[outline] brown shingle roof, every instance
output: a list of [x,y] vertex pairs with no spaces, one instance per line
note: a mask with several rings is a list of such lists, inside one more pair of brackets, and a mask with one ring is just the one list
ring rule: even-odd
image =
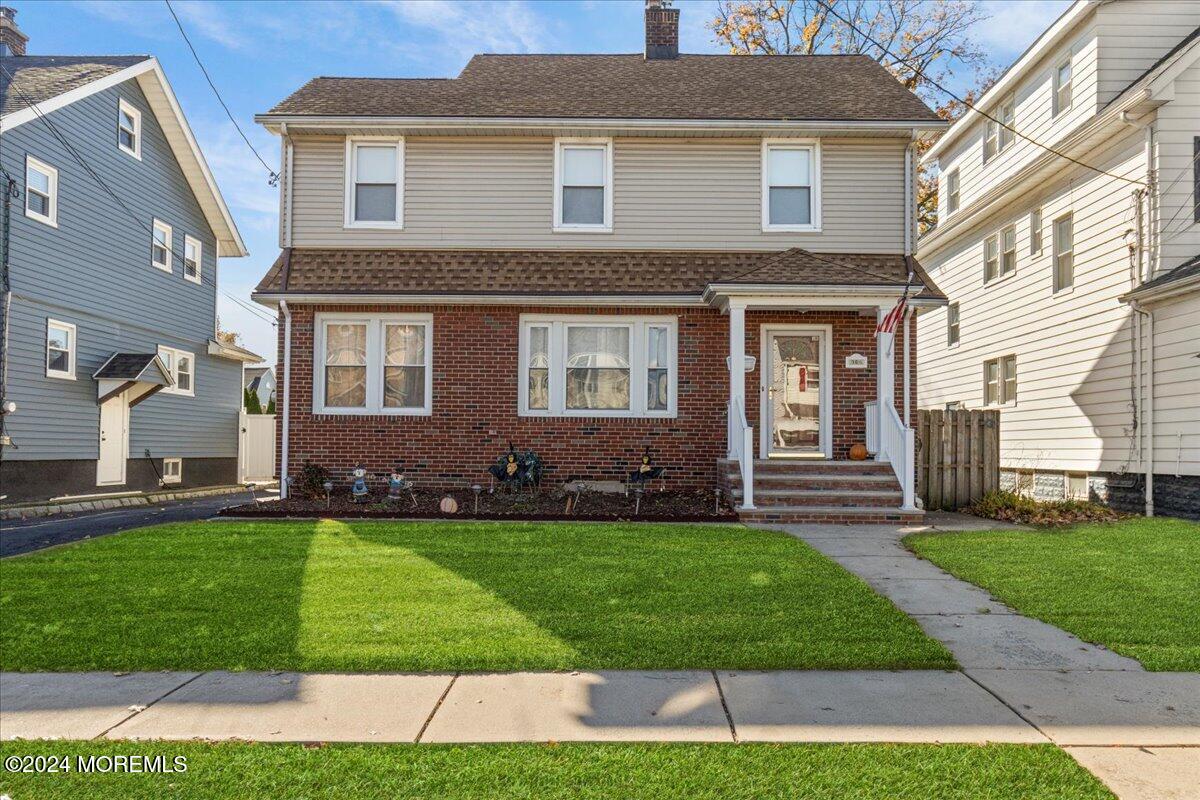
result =
[[645,60],[642,55],[475,55],[456,79],[315,78],[271,110],[272,114],[355,116],[549,117],[557,118],[799,120],[937,120],[936,114],[873,59],[860,55],[758,56],[683,55],[674,60]]
[[0,75],[0,116],[24,109],[31,103],[37,104],[147,60],[150,56],[14,56],[4,58]]
[[467,295],[701,295],[710,283],[733,284],[861,286],[904,286],[910,267],[916,274],[914,292],[928,298],[944,298],[913,259],[901,255],[859,254],[819,254],[796,248],[781,252],[745,251],[703,251],[423,250],[295,249],[284,251],[258,285],[256,292],[273,293]]

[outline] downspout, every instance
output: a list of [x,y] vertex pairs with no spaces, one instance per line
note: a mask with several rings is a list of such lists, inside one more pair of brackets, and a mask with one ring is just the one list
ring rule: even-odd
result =
[[289,492],[288,478],[289,474],[289,428],[290,406],[290,372],[292,328],[292,316],[286,300],[281,300],[279,306],[284,318],[283,371],[283,386],[282,397],[283,401],[281,435],[280,490],[280,499],[287,499]]
[[[1139,337],[1138,347],[1139,355],[1142,347],[1146,345],[1147,351],[1145,357],[1139,360],[1145,365],[1146,377],[1146,400],[1143,405],[1145,421],[1144,427],[1145,445],[1141,442],[1143,434],[1139,431],[1139,444],[1143,451],[1142,461],[1144,474],[1145,516],[1154,517],[1153,481],[1154,473],[1154,322],[1153,311],[1144,308],[1137,300],[1131,302],[1131,307],[1138,318],[1144,318],[1144,336]],[[1139,378],[1141,368],[1139,364]]]
[[2,462],[6,446],[11,446],[5,431],[5,418],[15,410],[15,405],[9,401],[7,394],[9,343],[9,335],[11,316],[10,252],[11,246],[11,201],[18,193],[16,181],[5,172],[3,211],[2,254],[0,252],[0,288],[2,292],[0,303],[0,462]]
[[905,154],[905,177],[904,190],[905,194],[904,207],[904,256],[912,255],[913,235],[913,219],[915,215],[914,196],[915,183],[913,172],[914,167],[913,152],[913,145],[911,141],[906,147]]

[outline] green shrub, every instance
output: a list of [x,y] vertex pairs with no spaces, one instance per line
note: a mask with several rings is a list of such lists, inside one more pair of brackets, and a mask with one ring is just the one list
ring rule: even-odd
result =
[[976,516],[1009,522],[1046,525],[1058,525],[1089,521],[1093,522],[1116,521],[1125,515],[1097,503],[1076,500],[1042,501],[1008,491],[992,491],[966,510]]
[[291,496],[296,496],[307,499],[326,500],[326,493],[324,487],[324,483],[330,480],[330,474],[327,468],[309,461],[305,461],[299,474],[295,479],[290,492]]

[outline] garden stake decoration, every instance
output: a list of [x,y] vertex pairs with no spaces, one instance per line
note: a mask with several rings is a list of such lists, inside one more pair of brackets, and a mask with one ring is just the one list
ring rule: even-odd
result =
[[[660,466],[653,466],[650,447],[647,445],[641,458],[641,462],[637,468],[628,474],[628,483],[636,487],[648,487],[651,481],[662,478],[665,472],[665,468]],[[659,490],[665,490],[665,479]]]
[[640,515],[640,504],[645,490],[643,486],[639,484],[634,488],[635,500],[635,516]]
[[518,489],[524,486],[529,486],[532,493],[540,487],[543,468],[543,464],[539,456],[530,449],[520,454],[516,451],[511,442],[508,442],[509,450],[496,461],[488,470],[494,481]]
[[722,490],[719,486],[714,490],[715,496],[715,500],[714,513],[718,515],[721,513],[721,504]]
[[480,496],[483,488],[480,484],[474,484],[470,487],[474,494],[474,513],[478,516],[479,508]]
[[324,481],[323,486],[326,497],[326,502],[327,510],[330,506],[331,498],[331,492],[334,484],[330,481]]
[[366,481],[366,469],[360,464],[351,471],[354,479],[351,489],[352,497],[355,502],[365,502],[369,494],[369,490]]
[[414,510],[418,506],[413,489],[413,485],[412,481],[406,479],[403,474],[397,470],[392,472],[388,477],[388,501],[397,501],[401,499],[401,493],[407,491],[411,499]]
[[582,495],[587,490],[587,484],[583,481],[577,481],[572,485],[573,495],[569,493],[565,513],[570,514],[577,513],[578,508]]

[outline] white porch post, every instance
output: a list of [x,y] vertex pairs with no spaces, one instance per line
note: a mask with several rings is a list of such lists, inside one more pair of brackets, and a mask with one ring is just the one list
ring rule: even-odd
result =
[[910,332],[912,316],[912,307],[907,307],[904,313],[903,364],[903,421],[905,426],[912,426],[910,405],[911,401],[911,367]]
[[[729,310],[730,331],[729,336],[729,406],[731,416],[738,407],[745,413],[745,306],[731,302]],[[731,432],[728,448],[728,457],[734,457],[736,449],[741,444],[733,441]],[[746,457],[752,457],[751,453]]]
[[[878,433],[879,451],[876,455],[876,460],[884,460],[887,456],[883,446],[884,440],[883,427],[886,411],[886,406],[894,404],[894,333],[878,332],[877,337],[877,402],[880,429]],[[882,321],[884,317],[891,309],[880,306],[878,310],[878,320]]]

